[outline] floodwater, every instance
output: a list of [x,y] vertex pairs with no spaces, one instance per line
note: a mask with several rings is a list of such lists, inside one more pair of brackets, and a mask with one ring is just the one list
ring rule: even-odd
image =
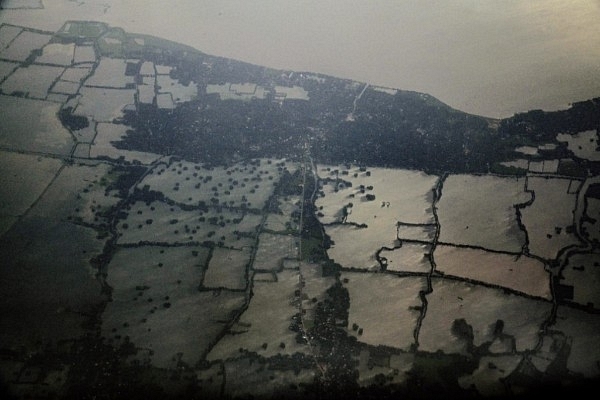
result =
[[564,108],[572,102],[600,96],[600,0],[565,1],[561,0],[462,0],[458,1],[422,0],[417,1],[309,0],[298,1],[268,0],[171,0],[123,0],[82,1],[54,0],[44,2],[45,10],[0,10],[0,21],[56,31],[68,19],[99,20],[134,32],[151,34],[190,45],[204,52],[276,68],[317,72],[388,87],[426,92],[454,107],[467,112],[494,117],[505,117],[517,112],[537,108],[548,110]]

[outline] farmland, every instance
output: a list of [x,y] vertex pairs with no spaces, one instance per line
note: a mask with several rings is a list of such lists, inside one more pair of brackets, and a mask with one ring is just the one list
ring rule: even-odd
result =
[[80,398],[82,386],[110,399],[126,387],[143,397],[149,388],[163,398],[189,397],[242,398],[288,395],[314,399],[322,395],[394,394],[418,397],[423,387],[465,397],[510,396],[535,391],[539,384],[578,385],[599,380],[600,207],[597,105],[592,101],[573,104],[572,111],[525,113],[500,121],[464,114],[427,95],[314,74],[279,71],[207,55],[185,46],[94,22],[69,21],[56,33],[0,24],[0,256],[4,261],[0,282],[6,300],[0,306],[0,373],[7,390],[25,398]]

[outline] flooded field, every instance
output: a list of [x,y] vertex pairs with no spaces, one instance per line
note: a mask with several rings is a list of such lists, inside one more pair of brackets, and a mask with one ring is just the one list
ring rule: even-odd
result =
[[531,195],[525,192],[525,179],[490,176],[458,175],[450,175],[444,182],[441,197],[437,205],[441,229],[439,238],[440,242],[476,246],[488,249],[514,252],[519,253],[525,243],[525,233],[519,228],[515,206],[522,205],[531,200]]

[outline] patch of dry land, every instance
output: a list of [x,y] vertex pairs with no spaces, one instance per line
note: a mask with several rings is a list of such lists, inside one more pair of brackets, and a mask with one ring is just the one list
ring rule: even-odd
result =
[[490,353],[507,353],[517,351],[533,350],[538,342],[540,329],[552,311],[552,303],[548,301],[536,300],[507,293],[501,289],[490,288],[461,281],[446,279],[432,278],[432,293],[427,294],[428,308],[418,336],[419,350],[431,352],[441,351],[447,354],[469,352],[471,346],[488,346]]
[[545,259],[554,259],[559,251],[566,246],[580,243],[574,233],[574,215],[577,199],[577,190],[571,190],[580,186],[580,181],[574,181],[570,179],[535,177],[527,177],[527,188],[535,193],[535,200],[531,205],[521,210],[522,215],[521,220],[527,230],[529,241],[529,252]]
[[[419,171],[345,166],[322,166],[317,169],[322,186],[315,203],[320,222],[325,223],[325,230],[332,240],[332,244],[328,252],[329,257],[344,267],[367,269],[379,268],[375,255],[382,247],[393,248],[400,246],[397,239],[398,229],[398,222],[414,224],[431,224],[435,221],[432,209],[433,190],[439,178]],[[419,235],[428,235],[421,227]]]
[[550,300],[552,296],[550,285],[550,272],[546,270],[544,263],[537,259],[524,256],[517,256],[480,250],[443,245],[438,245],[435,249],[434,255],[436,267],[436,271],[448,276],[464,278],[472,282],[475,281],[490,285],[506,288],[531,296],[544,298]]
[[361,342],[375,346],[382,345],[407,350],[415,343],[415,331],[421,311],[422,303],[418,293],[427,289],[426,277],[398,277],[394,275],[352,272],[343,272],[341,278],[344,286],[348,289],[350,300],[348,327],[348,332]]
[[444,182],[441,197],[436,205],[440,226],[439,242],[481,247],[486,249],[520,253],[526,240],[525,232],[520,229],[515,206],[523,204],[531,200],[531,194],[525,192],[525,178],[502,177],[487,175],[449,175]]

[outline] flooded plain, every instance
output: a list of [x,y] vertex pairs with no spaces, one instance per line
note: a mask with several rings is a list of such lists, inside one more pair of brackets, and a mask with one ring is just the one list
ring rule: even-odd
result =
[[[318,72],[365,82],[380,86],[426,92],[463,111],[494,117],[506,117],[516,112],[539,108],[547,110],[565,108],[572,102],[598,96],[600,85],[597,75],[600,50],[598,45],[600,6],[597,1],[564,2],[559,0],[522,1],[504,2],[467,0],[443,3],[430,1],[410,2],[319,1],[287,2],[284,7],[277,0],[243,1],[198,1],[156,2],[151,6],[144,0],[119,1],[109,0],[100,2],[59,0],[44,3],[44,9],[8,9],[0,11],[0,22],[30,26],[55,32],[67,20],[97,20],[135,32],[155,35],[192,46],[203,52],[276,68]],[[47,40],[33,35],[32,40]]]

